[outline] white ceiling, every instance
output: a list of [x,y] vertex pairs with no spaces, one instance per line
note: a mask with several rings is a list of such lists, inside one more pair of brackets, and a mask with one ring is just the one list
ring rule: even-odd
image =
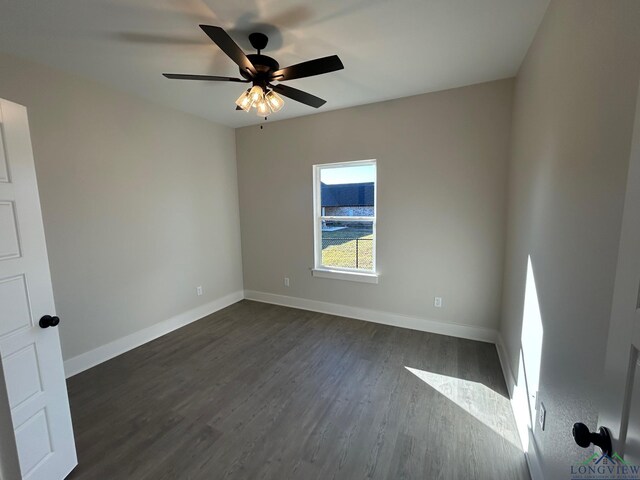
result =
[[237,76],[239,70],[197,26],[201,23],[223,26],[249,54],[248,32],[261,31],[270,35],[270,43],[264,53],[275,58],[283,66],[338,53],[345,66],[344,70],[317,77],[289,81],[288,85],[307,91],[328,100],[318,111],[285,98],[285,108],[270,119],[276,120],[509,77],[516,73],[550,0],[170,0],[1,0],[0,5],[0,50],[91,78],[120,89],[211,120],[235,127],[259,123],[261,119],[254,114],[234,110],[234,101],[244,88],[241,84],[167,80],[160,75],[164,72]]

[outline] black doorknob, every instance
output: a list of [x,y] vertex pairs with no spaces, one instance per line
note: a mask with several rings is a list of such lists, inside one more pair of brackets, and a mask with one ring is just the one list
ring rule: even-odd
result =
[[609,456],[613,454],[612,444],[610,431],[605,427],[600,427],[598,433],[590,432],[589,428],[584,423],[575,423],[572,430],[572,434],[577,445],[583,448],[587,448],[592,444],[600,447],[603,453]]
[[56,327],[60,322],[60,320],[58,316],[54,316],[46,315],[39,320],[39,325],[41,328]]

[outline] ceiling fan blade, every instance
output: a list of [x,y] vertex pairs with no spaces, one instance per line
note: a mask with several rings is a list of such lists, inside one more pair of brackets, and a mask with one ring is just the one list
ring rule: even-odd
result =
[[277,85],[270,85],[273,89],[273,90],[282,95],[291,99],[315,108],[319,108],[326,103],[326,100],[320,98],[306,92],[284,85],[279,84]]
[[247,83],[250,81],[246,80],[232,77],[218,76],[202,75],[180,74],[163,73],[163,76],[170,79],[189,80],[217,81],[225,81],[234,82]]
[[206,25],[199,25],[202,29],[221,50],[228,56],[241,68],[246,71],[249,71],[252,75],[256,75],[256,69],[239,46],[232,39],[221,27]]
[[273,80],[282,81],[296,79],[323,74],[343,69],[344,67],[340,59],[337,55],[333,55],[308,61],[281,69],[275,72],[272,76]]

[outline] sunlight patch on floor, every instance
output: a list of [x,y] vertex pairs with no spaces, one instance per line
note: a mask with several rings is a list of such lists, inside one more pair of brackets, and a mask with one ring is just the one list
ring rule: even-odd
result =
[[520,450],[522,449],[513,418],[509,399],[501,395],[490,388],[480,383],[426,371],[405,366],[407,370],[481,422],[508,441]]

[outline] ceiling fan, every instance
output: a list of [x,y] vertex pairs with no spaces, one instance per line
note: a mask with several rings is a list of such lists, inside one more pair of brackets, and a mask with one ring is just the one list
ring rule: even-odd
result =
[[268,44],[268,37],[261,33],[251,33],[248,38],[252,46],[257,50],[257,54],[246,54],[220,26],[200,25],[202,29],[220,49],[238,65],[241,78],[218,76],[164,73],[165,78],[174,79],[252,83],[252,87],[242,93],[236,102],[236,110],[250,111],[253,106],[258,116],[267,117],[270,113],[280,111],[285,103],[279,94],[317,109],[327,101],[303,91],[278,83],[274,84],[271,82],[279,82],[318,75],[344,69],[343,65],[337,54],[304,62],[281,69],[276,60],[260,53]]

